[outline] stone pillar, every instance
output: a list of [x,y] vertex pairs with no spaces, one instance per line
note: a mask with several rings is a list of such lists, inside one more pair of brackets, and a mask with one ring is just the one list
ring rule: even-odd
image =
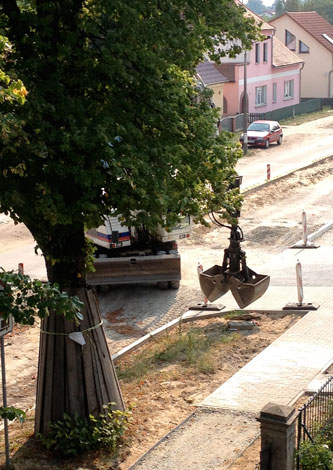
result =
[[[280,405],[273,403],[268,403],[261,411],[259,419],[258,419],[261,424],[261,459],[260,470],[293,470],[294,466],[295,438],[296,436],[296,422],[297,412],[292,408],[288,406]],[[270,459],[270,463],[266,462]]]

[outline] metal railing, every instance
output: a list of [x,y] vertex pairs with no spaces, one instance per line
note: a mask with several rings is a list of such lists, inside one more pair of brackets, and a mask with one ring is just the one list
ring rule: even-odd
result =
[[[308,402],[300,408],[298,417],[297,434],[297,450],[299,452],[302,442],[308,440],[314,442],[315,438],[319,435],[324,432],[326,427],[333,422],[333,376],[331,376],[323,385],[314,396],[310,398]],[[299,456],[297,452],[296,469],[300,470],[301,466]]]

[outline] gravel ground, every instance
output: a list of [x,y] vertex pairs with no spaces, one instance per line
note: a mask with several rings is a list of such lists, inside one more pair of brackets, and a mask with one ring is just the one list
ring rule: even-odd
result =
[[[174,470],[178,469],[185,470],[219,470],[227,469],[233,461],[237,459],[243,450],[251,444],[259,435],[259,424],[253,415],[228,411],[217,411],[203,410],[196,412],[187,420],[165,437],[158,446],[154,448],[129,469],[132,470]],[[241,448],[239,448],[239,433],[242,434]]]

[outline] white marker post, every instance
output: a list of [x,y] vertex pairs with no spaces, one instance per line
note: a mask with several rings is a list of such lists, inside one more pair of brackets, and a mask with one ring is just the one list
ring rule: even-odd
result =
[[298,259],[296,265],[296,280],[297,284],[298,300],[298,304],[299,306],[303,305],[303,300],[304,296],[303,293],[303,289],[302,270],[301,264]]
[[296,281],[297,285],[298,303],[289,303],[284,306],[282,310],[301,310],[305,311],[316,310],[320,307],[318,304],[308,303],[304,303],[303,300],[304,296],[303,292],[303,288],[302,269],[301,264],[299,260],[297,260],[296,267]]
[[296,249],[305,248],[319,248],[319,246],[308,240],[308,234],[306,213],[303,209],[302,214],[302,240],[291,246],[289,247],[292,248]]
[[269,164],[267,164],[267,180],[270,180],[271,178],[271,165]]
[[[201,263],[199,262],[198,261],[197,271],[199,279],[200,277],[200,273],[203,272],[203,267]],[[207,306],[208,302],[208,299],[205,295],[204,298],[203,305],[206,306]]]
[[304,210],[303,210],[302,214],[302,218],[303,236],[303,245],[306,246],[308,241],[307,232],[307,227],[306,214]]

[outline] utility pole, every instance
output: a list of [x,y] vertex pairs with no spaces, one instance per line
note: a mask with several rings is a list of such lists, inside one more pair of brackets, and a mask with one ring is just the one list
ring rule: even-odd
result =
[[[247,52],[248,51],[244,50],[244,89],[243,108],[244,106],[243,113],[244,118],[243,125],[243,151],[244,155],[246,155],[248,151],[248,138],[247,134],[248,120],[248,107],[247,86]],[[244,0],[242,0],[242,4],[244,5]]]
[[243,131],[243,151],[244,155],[246,155],[248,150],[248,138],[247,134],[248,120],[248,107],[247,86],[247,52],[245,49],[244,54],[244,89],[243,108],[244,106],[243,112],[244,116]]

